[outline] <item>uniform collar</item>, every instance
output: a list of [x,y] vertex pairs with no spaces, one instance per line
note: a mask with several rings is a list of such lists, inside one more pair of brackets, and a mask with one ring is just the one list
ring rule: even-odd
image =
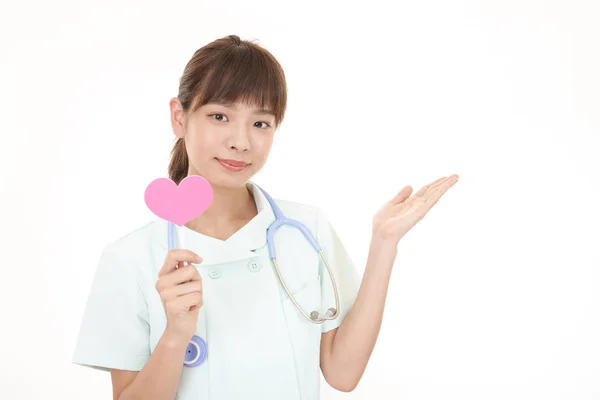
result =
[[[207,265],[227,263],[256,257],[255,251],[267,245],[266,235],[267,227],[275,220],[275,216],[267,199],[260,189],[253,182],[248,182],[246,186],[253,196],[257,209],[257,215],[245,225],[226,240],[217,239],[200,233],[183,226],[175,226],[175,248],[179,247],[178,241],[181,234],[183,247],[194,252],[203,258],[201,265]],[[164,249],[168,249],[168,222],[160,218],[157,239]]]

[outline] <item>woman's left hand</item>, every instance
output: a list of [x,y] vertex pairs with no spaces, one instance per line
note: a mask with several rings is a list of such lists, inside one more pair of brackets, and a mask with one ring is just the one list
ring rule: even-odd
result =
[[391,200],[385,203],[373,218],[373,236],[384,241],[391,241],[396,244],[412,227],[416,225],[437,202],[446,191],[458,181],[458,175],[454,174],[450,176],[441,178],[423,187],[413,196],[409,197],[413,190],[411,186],[406,186]]

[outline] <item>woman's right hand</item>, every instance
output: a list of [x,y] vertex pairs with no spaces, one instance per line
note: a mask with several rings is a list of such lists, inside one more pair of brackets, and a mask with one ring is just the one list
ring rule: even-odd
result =
[[182,249],[173,249],[168,252],[163,265],[158,274],[158,279],[155,286],[160,296],[167,319],[167,323],[165,331],[171,338],[187,342],[191,339],[195,332],[200,308],[203,304],[202,289],[202,279],[196,267],[192,263],[200,263],[203,259],[190,250]]

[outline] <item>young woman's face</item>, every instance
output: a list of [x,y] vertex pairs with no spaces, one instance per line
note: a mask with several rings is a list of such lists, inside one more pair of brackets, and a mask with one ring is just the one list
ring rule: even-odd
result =
[[230,188],[241,187],[264,166],[271,149],[275,128],[275,116],[240,102],[233,104],[220,104],[210,103],[203,106],[195,113],[191,115],[184,115],[178,99],[171,100],[172,122],[176,136],[184,138],[189,159],[189,174],[203,176],[213,185]]

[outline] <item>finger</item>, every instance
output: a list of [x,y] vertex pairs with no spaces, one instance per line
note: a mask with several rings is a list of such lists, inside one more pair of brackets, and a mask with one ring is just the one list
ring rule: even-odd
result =
[[458,175],[455,174],[448,177],[444,180],[436,184],[432,189],[432,191],[437,192],[442,191],[442,192],[446,191],[449,187],[453,186],[458,180]]
[[203,298],[201,292],[194,292],[187,294],[165,302],[166,309],[172,312],[188,311],[192,311],[193,309],[201,307],[203,303]]
[[433,188],[425,195],[425,199],[426,203],[431,203],[435,204],[443,195],[444,193],[458,181],[457,175],[453,175],[443,182],[437,185]]
[[203,297],[201,293],[197,292],[193,292],[188,294],[187,294],[177,298],[176,300],[173,300],[173,304],[179,309],[186,309],[192,311],[193,308],[200,308],[203,304]]
[[162,267],[158,273],[159,277],[163,275],[167,274],[174,270],[178,269],[183,262],[194,263],[200,263],[203,259],[195,253],[189,250],[185,249],[172,249],[168,251],[168,252]]
[[425,189],[423,194],[420,195],[423,197],[428,197],[434,192],[440,189],[442,189],[451,182],[455,181],[456,180],[458,176],[455,174],[451,175],[437,180],[431,184]]
[[180,268],[160,277],[158,281],[161,281],[161,287],[168,287],[182,284],[183,283],[195,281],[201,281],[201,277],[197,269],[197,267],[191,264],[184,267]]
[[168,287],[161,292],[161,297],[164,301],[168,301],[187,294],[195,292],[203,293],[202,285],[201,281],[192,281],[169,287]]
[[448,177],[442,177],[422,187],[415,195],[415,196],[420,197],[424,195],[426,191],[434,185],[435,185],[447,178]]
[[399,204],[406,200],[410,195],[412,192],[413,188],[410,186],[405,186],[405,187],[401,189],[391,201],[392,204],[395,205]]

